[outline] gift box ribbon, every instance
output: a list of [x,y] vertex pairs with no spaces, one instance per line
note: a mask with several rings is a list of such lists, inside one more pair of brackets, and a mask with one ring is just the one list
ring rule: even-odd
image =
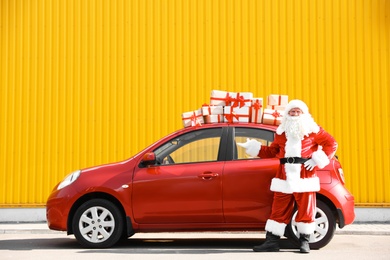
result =
[[230,114],[226,114],[224,115],[225,117],[229,123],[233,123],[233,120],[235,117],[238,122],[240,117],[246,118],[249,118],[249,115],[243,114],[241,114],[241,115],[234,112],[233,113],[233,108],[230,112]]
[[257,120],[259,111],[262,107],[262,106],[259,101],[260,100],[256,100],[256,102],[254,103],[252,107],[254,108],[255,112],[254,119],[255,117],[255,123],[257,123]]
[[271,114],[274,118],[274,123],[272,124],[276,125],[277,122],[277,118],[281,116],[281,114],[277,111],[276,110]]
[[274,113],[270,113],[264,112],[264,114],[270,115],[274,117],[274,120],[273,125],[276,125],[277,121],[277,118],[281,116],[281,114],[276,110],[274,111],[272,112]]
[[232,105],[230,104],[235,100],[231,97],[230,97],[229,93],[226,93],[226,97],[222,98],[216,97],[210,97],[211,100],[215,100],[224,101],[226,106]]
[[207,104],[203,104],[202,107],[207,107],[208,109],[208,114],[211,115],[211,107]]
[[249,99],[245,99],[244,96],[240,95],[240,93],[237,93],[235,98],[232,100],[234,101],[232,107],[237,107],[241,108],[241,107],[245,106],[245,102],[249,102],[250,101]]
[[201,126],[201,122],[199,121],[198,117],[203,116],[201,115],[197,116],[195,112],[193,112],[193,113],[190,117],[182,118],[183,120],[190,119],[191,121],[191,126]]

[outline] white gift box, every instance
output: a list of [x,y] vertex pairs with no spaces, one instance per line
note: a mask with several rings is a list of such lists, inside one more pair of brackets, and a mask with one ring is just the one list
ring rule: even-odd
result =
[[217,115],[208,115],[204,116],[204,119],[206,123],[220,123],[224,122],[224,116],[223,114],[219,114]]
[[212,115],[218,115],[223,114],[223,106],[206,105],[203,105],[201,109],[202,109],[202,112],[203,116]]
[[251,106],[251,100],[253,97],[253,93],[249,92],[231,92],[216,90],[212,90],[211,92],[210,101],[210,105],[223,106],[236,106],[240,107],[247,106]]
[[225,106],[224,109],[224,118],[225,122],[233,123],[236,122],[249,122],[250,109],[251,108],[247,106],[241,107]]
[[231,98],[229,92],[225,91],[216,90],[212,90],[211,92],[210,99],[210,105],[222,106],[229,105],[230,105],[231,101]]
[[285,110],[285,107],[287,106],[283,105],[267,105],[266,107],[267,109],[276,110]]
[[198,126],[204,123],[203,115],[201,109],[198,110],[187,112],[182,113],[182,119],[184,127],[197,126]]
[[240,92],[236,93],[232,92],[231,91],[230,96],[232,100],[232,104],[231,105],[235,107],[251,106],[252,105],[253,93],[249,92]]
[[263,115],[263,124],[275,125],[277,126],[281,124],[281,122],[283,115],[284,111],[279,110],[265,109]]
[[251,122],[254,123],[262,123],[263,111],[263,98],[254,98],[252,99],[251,114]]
[[288,103],[288,96],[286,95],[277,95],[273,94],[268,96],[267,105],[272,106],[286,106]]

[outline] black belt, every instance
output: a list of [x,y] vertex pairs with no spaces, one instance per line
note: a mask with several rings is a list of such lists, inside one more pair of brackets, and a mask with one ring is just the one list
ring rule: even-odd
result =
[[309,158],[293,157],[288,157],[284,158],[280,158],[280,163],[283,164],[289,163],[290,164],[302,164],[309,160]]

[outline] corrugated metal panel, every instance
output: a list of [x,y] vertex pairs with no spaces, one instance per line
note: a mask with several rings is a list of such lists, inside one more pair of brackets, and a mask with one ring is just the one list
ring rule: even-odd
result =
[[166,134],[182,127],[180,113],[196,109],[207,102],[211,90],[250,91],[260,98],[273,93],[287,94],[292,98],[300,98],[307,102],[317,122],[334,135],[340,144],[338,152],[346,174],[347,185],[361,205],[390,205],[390,190],[386,188],[390,182],[389,104],[390,100],[390,3],[384,0],[331,1],[259,1],[255,0],[239,1],[178,0],[86,1],[21,1],[2,0],[0,8],[0,53],[1,57],[0,70],[0,205],[4,207],[44,205],[52,187],[68,173],[75,169],[125,159]]

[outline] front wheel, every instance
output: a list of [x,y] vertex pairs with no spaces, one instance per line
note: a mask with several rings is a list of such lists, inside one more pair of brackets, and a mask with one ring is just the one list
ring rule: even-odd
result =
[[72,223],[74,234],[77,240],[82,246],[92,248],[105,248],[113,246],[121,238],[124,224],[123,218],[121,212],[116,205],[104,199],[92,199],[81,205],[76,211]]
[[[316,227],[314,233],[315,234],[311,234],[309,244],[310,242],[310,248],[314,249],[318,249],[324,247],[330,242],[334,235],[336,228],[336,221],[334,216],[330,208],[323,202],[318,200],[317,205],[315,219]],[[294,242],[294,243],[299,245],[299,240],[298,236],[299,236],[295,220],[296,214],[297,216],[297,211],[295,210],[290,224],[286,228],[286,236]]]

